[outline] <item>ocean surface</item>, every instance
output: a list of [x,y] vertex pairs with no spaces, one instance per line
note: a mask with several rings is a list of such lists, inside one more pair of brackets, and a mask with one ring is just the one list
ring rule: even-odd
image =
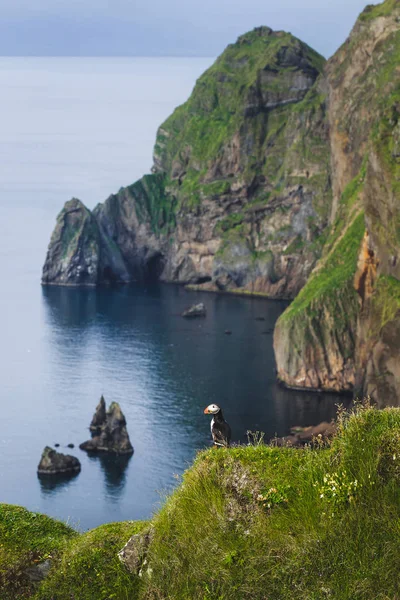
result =
[[[0,198],[1,220],[0,253],[0,502],[16,503],[67,521],[83,530],[111,521],[149,518],[199,450],[210,445],[209,419],[202,411],[211,401],[222,405],[236,442],[246,442],[246,430],[265,432],[267,437],[287,434],[290,426],[314,424],[335,415],[335,403],[344,399],[335,395],[289,392],[275,383],[272,328],[287,303],[189,292],[176,286],[129,286],[116,289],[84,290],[40,287],[41,269],[56,216],[65,201],[77,196],[91,208],[124,185],[131,183],[150,170],[156,129],[175,107],[187,99],[197,77],[210,65],[213,59],[0,58]],[[88,427],[101,393],[108,403],[117,400],[126,416],[135,453],[130,459],[90,458],[77,447],[89,437]],[[80,459],[83,469],[77,477],[66,481],[38,480],[36,470],[44,446],[57,444]],[[196,301],[204,301],[209,312],[206,319],[187,322],[179,316],[183,309]],[[76,446],[72,451],[65,447],[71,442]]]

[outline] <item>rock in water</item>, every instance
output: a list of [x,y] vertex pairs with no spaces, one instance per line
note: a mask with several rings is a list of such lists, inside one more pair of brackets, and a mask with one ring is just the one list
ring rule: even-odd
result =
[[106,407],[105,400],[102,395],[100,401],[96,408],[96,410],[91,422],[90,427],[90,431],[96,432],[100,432],[101,426],[105,424],[106,420]]
[[71,475],[79,473],[81,469],[81,465],[79,461],[76,457],[69,455],[65,455],[56,451],[49,447],[45,447],[38,467],[38,474],[41,475],[59,475],[57,474]]
[[[81,444],[80,449],[91,452],[106,452],[118,454],[132,454],[134,451],[130,441],[126,426],[126,420],[118,403],[113,402],[106,413],[104,423],[97,429],[97,433],[89,440]],[[97,416],[98,405],[94,418]]]
[[204,304],[205,303],[198,303],[200,304],[193,305],[186,310],[182,313],[182,317],[188,318],[205,317],[206,317],[206,308]]
[[100,239],[97,225],[91,213],[78,199],[75,198],[66,203],[57,220],[57,224],[52,236],[43,270],[42,279],[43,283],[50,283],[55,282],[66,285],[76,284],[85,285],[94,285],[98,279],[99,257],[99,245]]

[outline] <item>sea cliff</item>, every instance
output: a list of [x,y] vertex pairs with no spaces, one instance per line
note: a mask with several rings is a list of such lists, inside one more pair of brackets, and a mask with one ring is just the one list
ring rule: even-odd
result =
[[357,395],[369,395],[381,405],[400,402],[398,349],[400,342],[398,335],[400,302],[399,237],[399,193],[400,155],[398,151],[400,84],[399,64],[400,50],[400,2],[388,0],[380,5],[367,7],[358,20],[349,38],[328,63],[325,70],[328,93],[328,112],[330,127],[331,166],[333,199],[330,216],[330,228],[321,258],[306,285],[278,322],[275,330],[274,343],[280,380],[291,386],[350,391]]

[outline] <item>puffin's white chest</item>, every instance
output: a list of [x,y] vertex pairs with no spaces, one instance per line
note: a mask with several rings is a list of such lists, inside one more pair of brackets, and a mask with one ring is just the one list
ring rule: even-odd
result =
[[214,418],[212,418],[210,426],[211,432],[212,434],[214,423]]

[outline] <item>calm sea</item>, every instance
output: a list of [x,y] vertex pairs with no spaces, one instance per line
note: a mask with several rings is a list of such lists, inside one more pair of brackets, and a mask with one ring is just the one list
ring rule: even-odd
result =
[[[56,217],[64,202],[74,195],[91,207],[122,186],[133,182],[150,169],[156,128],[189,95],[197,77],[213,62],[209,59],[0,58],[0,197],[1,219],[0,254],[0,378],[0,502],[14,503],[64,519],[85,530],[108,521],[148,518],[199,449],[209,446],[209,420],[202,411],[211,401],[222,405],[236,441],[246,441],[246,430],[263,431],[269,436],[286,434],[290,425],[315,423],[333,417],[338,396],[288,392],[275,384],[271,329],[286,303],[189,293],[175,286],[134,287],[91,290],[40,287],[40,277],[46,249]],[[131,459],[90,458],[76,447],[89,436],[88,426],[101,393],[108,402],[119,401],[126,416],[135,454]],[[69,481],[43,483],[37,479],[36,470],[43,446],[56,444],[79,457],[83,465],[79,476]],[[186,322],[178,315],[187,305],[199,300],[206,302],[209,316],[203,321]],[[73,451],[65,448],[68,443],[76,444]]]

